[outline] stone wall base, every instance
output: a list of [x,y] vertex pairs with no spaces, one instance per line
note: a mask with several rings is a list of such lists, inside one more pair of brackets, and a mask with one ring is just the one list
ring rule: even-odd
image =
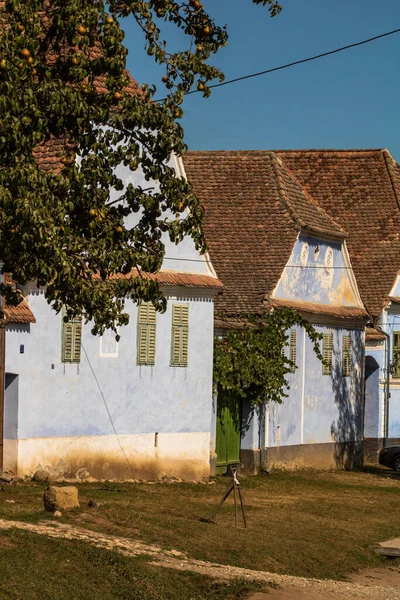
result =
[[261,464],[261,453],[260,449],[252,449],[254,450],[246,449],[241,449],[240,454],[240,472],[246,475],[255,475],[260,472]]
[[86,436],[35,438],[20,439],[16,448],[17,456],[12,457],[10,451],[7,456],[9,466],[12,461],[17,462],[17,472],[19,476],[32,475],[40,468],[57,471],[58,465],[62,463],[66,473],[74,473],[84,466],[95,479],[123,479],[159,480],[164,477],[194,481],[209,479],[210,473],[210,432],[198,432],[196,433],[172,433],[146,434],[122,434],[118,436]]
[[361,468],[363,465],[363,441],[351,442],[316,444],[285,446],[266,448],[265,453],[265,463],[263,467],[268,468],[274,467],[292,469],[304,468],[327,469],[343,469],[348,470],[354,468]]

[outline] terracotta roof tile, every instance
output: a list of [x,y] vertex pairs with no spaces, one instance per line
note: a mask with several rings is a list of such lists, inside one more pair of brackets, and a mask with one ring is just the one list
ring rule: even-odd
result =
[[19,323],[23,324],[32,323],[36,323],[36,319],[30,308],[26,299],[24,298],[21,303],[17,306],[7,306],[5,309],[6,323]]
[[363,308],[344,306],[338,306],[298,300],[278,299],[270,299],[268,305],[272,308],[292,308],[298,311],[304,312],[309,314],[330,316],[341,319],[368,319],[368,312]]
[[400,268],[400,167],[387,150],[379,149],[369,150],[322,150],[276,151],[279,156],[301,184],[327,213],[347,231],[347,243],[362,300],[371,315],[378,316],[387,302],[389,294]]
[[[161,286],[176,286],[188,288],[200,288],[213,289],[222,291],[224,285],[214,276],[191,273],[187,273],[170,271],[161,271],[154,274],[150,274],[142,272],[141,275],[144,279],[148,279],[157,280]],[[136,269],[127,275],[119,274],[111,277],[111,279],[138,277],[139,273]]]
[[375,329],[371,327],[366,327],[366,341],[385,341],[386,338],[384,334]]
[[225,287],[224,294],[216,299],[217,309],[233,314],[244,312],[258,313],[263,312],[265,295],[272,292],[289,258],[299,232],[305,230],[311,233],[328,235],[340,239],[344,238],[344,232],[309,196],[272,152],[246,152],[219,151],[215,152],[189,152],[183,157],[187,176],[205,209],[204,229],[212,263]]

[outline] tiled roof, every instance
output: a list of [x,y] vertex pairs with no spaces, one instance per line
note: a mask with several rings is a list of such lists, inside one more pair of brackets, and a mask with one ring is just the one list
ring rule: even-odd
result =
[[[140,275],[145,279],[157,280],[161,286],[176,286],[188,288],[200,288],[213,289],[222,291],[224,285],[214,276],[191,273],[187,273],[170,271],[161,271],[154,274],[150,274],[142,272]],[[128,279],[132,277],[139,277],[139,271],[135,270],[126,275],[120,274],[111,277],[112,279],[121,278]]]
[[377,330],[371,327],[366,327],[366,341],[385,341],[386,337],[384,334]]
[[214,152],[188,152],[184,157],[184,164],[187,176],[205,209],[204,229],[212,263],[225,287],[223,295],[217,299],[217,309],[233,314],[244,312],[259,313],[265,309],[264,302],[265,295],[272,292],[289,258],[298,234],[301,231],[343,239],[345,233],[305,192],[272,152],[245,152],[218,151]]
[[368,319],[368,312],[363,308],[348,306],[339,306],[298,300],[280,299],[269,299],[268,306],[272,308],[292,308],[298,311],[310,314],[319,315],[330,316],[341,319]]
[[344,228],[347,234],[346,240],[360,293],[364,304],[372,316],[378,316],[389,299],[388,297],[400,268],[400,167],[387,150],[379,149],[369,150],[318,150],[276,151],[279,156],[301,184],[330,216]]
[[32,323],[36,323],[36,319],[30,308],[26,299],[24,298],[21,303],[17,306],[7,306],[5,309],[6,323],[19,323],[23,324]]

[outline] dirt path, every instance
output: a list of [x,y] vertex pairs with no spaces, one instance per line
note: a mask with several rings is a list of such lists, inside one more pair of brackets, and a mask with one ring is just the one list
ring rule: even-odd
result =
[[255,594],[250,600],[287,600],[358,599],[370,598],[376,600],[400,600],[400,575],[398,569],[392,569],[391,576],[385,576],[390,570],[378,569],[353,577],[354,581],[345,582],[311,579],[252,570],[191,559],[182,553],[175,550],[167,550],[123,537],[108,535],[56,522],[43,522],[35,524],[0,519],[0,530],[17,529],[54,538],[84,541],[104,549],[116,551],[129,556],[147,555],[151,564],[162,567],[185,571],[189,570],[220,579],[245,579],[263,581],[280,586],[267,594]]

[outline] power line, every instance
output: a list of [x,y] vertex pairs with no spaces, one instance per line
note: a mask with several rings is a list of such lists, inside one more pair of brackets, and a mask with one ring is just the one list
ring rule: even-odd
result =
[[[310,269],[324,269],[328,271],[333,270],[339,270],[343,269],[353,271],[353,267],[349,266],[333,266],[327,267],[323,265],[304,265],[288,264],[283,268],[289,268]],[[207,264],[213,264],[211,259],[193,259],[168,257],[164,256],[162,260],[170,260],[180,262],[193,262]],[[235,261],[234,257],[230,257],[229,260],[232,263],[238,262],[242,262],[242,258]],[[376,272],[377,269],[371,268],[372,271]]]
[[[349,49],[364,45],[400,32],[400,28],[357,42],[332,50],[325,52],[306,58],[295,61],[276,67],[268,69],[263,71],[242,76],[219,83],[209,85],[208,88],[217,88],[248,79],[257,77],[275,72],[322,58],[342,52]],[[192,90],[185,93],[185,95],[189,95],[202,92],[199,90]],[[161,102],[165,100],[165,98],[161,99],[155,102]]]
[[107,413],[115,435],[121,450],[125,458],[134,478],[136,477],[135,471],[129,460],[129,459],[123,447],[121,442],[120,437],[117,431],[110,411],[107,402],[100,384],[92,365],[87,352],[82,342],[81,344],[90,368],[98,388],[104,404]]

